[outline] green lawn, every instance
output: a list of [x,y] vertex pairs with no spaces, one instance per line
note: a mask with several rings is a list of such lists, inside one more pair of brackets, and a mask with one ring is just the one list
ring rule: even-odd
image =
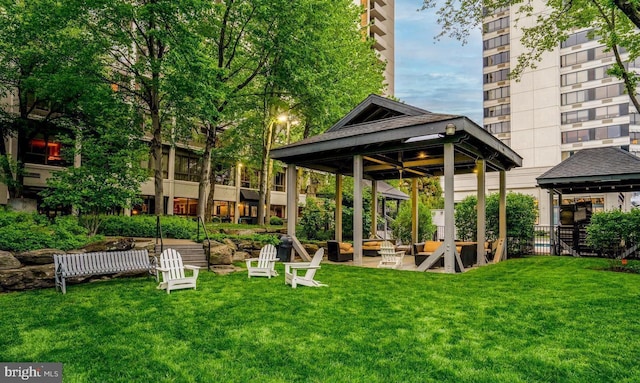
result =
[[563,257],[534,257],[511,260],[458,275],[370,269],[324,264],[316,277],[330,288],[286,287],[282,276],[275,279],[247,278],[244,272],[219,277],[207,272],[201,275],[197,290],[174,291],[171,295],[155,289],[155,281],[146,278],[124,279],[70,286],[65,296],[52,289],[0,295],[0,362],[63,362],[65,382],[508,382],[640,382],[640,317],[640,275],[610,272],[597,269],[607,265],[607,260]]

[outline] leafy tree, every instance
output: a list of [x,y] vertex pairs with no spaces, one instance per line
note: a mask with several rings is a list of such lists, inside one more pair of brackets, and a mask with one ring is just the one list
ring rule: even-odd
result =
[[305,238],[313,240],[325,240],[331,238],[333,234],[333,225],[334,223],[331,204],[328,200],[323,200],[321,201],[315,198],[307,198],[306,205],[300,218],[301,234]]
[[[519,253],[521,248],[533,237],[537,211],[535,200],[532,196],[519,193],[508,193],[506,197],[506,215],[509,252],[513,254]],[[468,196],[456,205],[455,220],[458,237],[465,240],[477,240],[477,196]],[[488,196],[486,202],[486,232],[488,240],[496,240],[499,234],[499,194],[495,193]]]
[[[104,75],[104,80],[123,93],[131,104],[136,107],[139,115],[150,120],[148,124],[151,136],[150,149],[152,159],[155,196],[155,215],[164,215],[162,160],[162,142],[176,134],[175,130],[182,126],[174,125],[171,134],[164,131],[163,126],[181,112],[175,108],[186,105],[183,99],[188,98],[190,93],[196,90],[197,80],[196,76],[185,76],[193,67],[189,62],[198,60],[201,37],[195,30],[196,22],[206,17],[208,3],[188,0],[94,0],[87,3],[87,24],[94,34],[102,39],[103,46],[108,54],[103,64],[109,69]],[[179,81],[183,86],[176,86]]]
[[[78,112],[78,105],[86,97],[92,97],[93,86],[99,80],[96,76],[100,69],[100,63],[98,59],[99,47],[88,32],[79,26],[82,13],[73,3],[49,0],[27,1],[15,1],[1,0],[0,5],[0,96],[7,96],[14,105],[0,109],[0,182],[7,184],[11,199],[22,196],[25,155],[30,140],[38,135],[47,135],[61,128],[59,122],[62,116]],[[9,158],[5,140],[12,137],[18,138],[17,162]]]
[[597,36],[600,42],[613,51],[616,61],[608,72],[623,80],[628,94],[636,109],[640,108],[636,87],[638,80],[638,75],[626,67],[621,57],[622,47],[629,53],[627,62],[631,62],[638,58],[640,51],[637,28],[640,28],[640,4],[635,0],[582,0],[545,2],[546,11],[542,12],[530,2],[519,0],[490,0],[486,1],[474,0],[424,0],[423,9],[437,8],[438,21],[443,29],[437,37],[448,36],[458,39],[464,44],[472,30],[482,25],[484,8],[489,10],[507,6],[515,8],[515,19],[510,23],[525,25],[524,18],[536,18],[533,27],[522,27],[523,34],[520,40],[525,49],[519,57],[516,67],[511,68],[511,77],[519,78],[525,69],[534,67],[545,52],[555,50],[575,29],[593,28],[592,36]]
[[110,98],[111,91],[106,85],[94,90],[96,96],[93,103],[83,103],[83,119],[65,118],[73,134],[67,138],[68,147],[73,149],[64,154],[70,159],[76,156],[81,156],[81,164],[56,172],[47,181],[49,188],[43,191],[44,204],[51,207],[62,206],[72,206],[79,214],[82,222],[92,235],[96,233],[104,216],[102,215],[114,208],[130,208],[139,198],[140,184],[148,178],[147,170],[140,167],[146,156],[146,147],[140,139],[140,125],[133,116],[133,111],[129,114],[122,113],[124,108],[118,99]]
[[[398,215],[392,225],[393,234],[395,238],[399,238],[404,243],[412,243],[412,207],[410,201],[403,201],[400,205]],[[432,222],[431,211],[421,200],[418,205],[418,241],[420,242],[432,239],[436,229]]]

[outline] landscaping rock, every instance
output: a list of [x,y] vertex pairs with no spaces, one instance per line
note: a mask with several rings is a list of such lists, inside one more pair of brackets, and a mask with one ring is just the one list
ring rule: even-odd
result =
[[312,256],[318,251],[319,247],[318,245],[314,244],[303,244],[304,249],[308,252],[310,256]]
[[12,291],[27,290],[52,287],[55,287],[54,270],[54,266],[50,263],[49,265],[27,266],[18,269],[0,270],[0,291]]
[[243,251],[238,251],[234,252],[232,260],[234,261],[232,262],[242,262],[246,260],[247,258],[251,258],[251,254],[248,253]]
[[21,262],[13,256],[10,252],[4,251],[0,251],[0,270],[13,269],[20,268],[21,266]]
[[216,274],[217,275],[226,275],[237,271],[241,271],[242,269],[233,265],[215,265],[210,267],[210,270]]
[[22,264],[27,265],[38,265],[53,264],[53,254],[64,254],[65,252],[61,250],[55,249],[41,249],[39,250],[28,251],[14,255]]
[[86,246],[83,249],[87,252],[115,251],[124,251],[133,249],[135,246],[135,239],[128,237],[130,238],[116,238],[110,239],[103,241],[96,242]]
[[238,246],[236,244],[233,240],[229,238],[225,238],[224,240],[224,244],[225,244],[235,251],[238,250]]
[[212,243],[210,258],[211,264],[216,265],[231,265],[234,251],[230,247],[226,245],[219,245],[214,247]]

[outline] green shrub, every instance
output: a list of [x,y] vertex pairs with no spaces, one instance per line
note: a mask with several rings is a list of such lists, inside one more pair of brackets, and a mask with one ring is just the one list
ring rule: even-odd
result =
[[615,210],[604,212],[597,212],[592,215],[590,224],[586,227],[587,235],[587,242],[594,250],[598,251],[601,255],[613,258],[617,257],[629,244],[638,243],[638,227],[640,227],[640,209],[634,209],[629,212],[623,212],[619,210]]
[[269,222],[269,224],[275,226],[279,226],[283,225],[283,219],[277,216],[271,216]]
[[317,198],[308,197],[306,201],[306,205],[302,213],[300,220],[300,235],[304,238],[314,240],[325,240],[333,237],[333,214],[328,200],[319,201]]
[[[407,201],[403,201],[400,205],[398,215],[391,225],[393,232],[395,238],[399,238],[404,243],[412,243],[412,221],[411,202]],[[436,229],[436,226],[432,224],[432,219],[430,211],[425,204],[420,201],[418,205],[418,242],[422,242],[427,240],[431,240]]]
[[8,251],[20,252],[45,248],[54,248],[66,251],[83,247],[92,242],[100,239],[103,237],[92,237],[88,236],[86,229],[81,226],[75,216],[68,216],[58,217],[52,222],[45,216],[32,213],[27,213],[0,211],[0,249]]
[[[138,216],[106,216],[98,232],[103,235],[110,236],[143,237],[147,237],[152,238],[156,236],[156,216],[146,215]],[[160,218],[163,238],[168,238],[189,239],[196,236],[197,230],[197,225],[194,220],[187,218],[175,216],[164,216]]]

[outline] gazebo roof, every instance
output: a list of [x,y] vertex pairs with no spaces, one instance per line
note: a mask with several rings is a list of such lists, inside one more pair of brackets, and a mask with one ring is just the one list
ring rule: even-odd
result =
[[636,191],[640,190],[640,158],[628,152],[617,147],[584,148],[537,178],[538,186],[545,189],[552,189],[563,194],[570,194],[590,192],[615,192]]
[[[464,116],[434,113],[375,95],[371,95],[324,133],[272,150],[271,157],[289,163],[312,169],[353,176],[353,155],[362,155],[365,178],[379,180],[443,175],[443,144],[449,142],[455,143],[455,173],[473,173],[478,159],[486,160],[487,171],[508,170],[522,165],[522,158],[505,144]],[[453,134],[447,134],[447,126],[456,128]]]

